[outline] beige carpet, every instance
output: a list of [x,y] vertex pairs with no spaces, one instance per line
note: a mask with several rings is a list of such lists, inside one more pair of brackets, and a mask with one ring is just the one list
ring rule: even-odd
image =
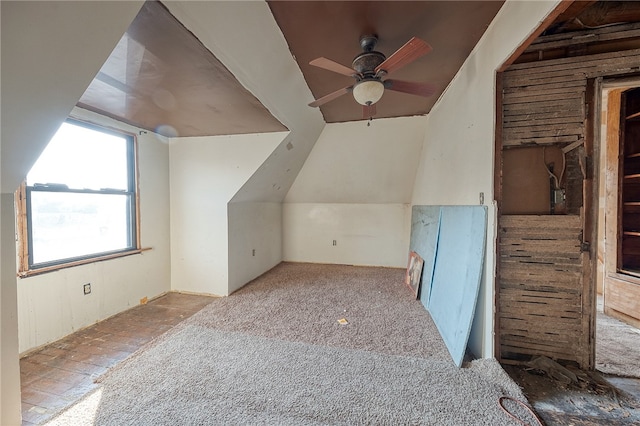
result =
[[[403,270],[393,269],[283,263],[228,298],[217,300],[104,375],[99,390],[54,420],[51,424],[144,425],[216,424],[273,424],[296,425],[341,424],[516,425],[498,406],[498,397],[509,394],[524,401],[521,391],[494,360],[474,361],[459,369],[454,366],[429,316],[403,283]],[[527,422],[533,422],[521,409],[514,409]],[[344,318],[347,324],[337,323]]]

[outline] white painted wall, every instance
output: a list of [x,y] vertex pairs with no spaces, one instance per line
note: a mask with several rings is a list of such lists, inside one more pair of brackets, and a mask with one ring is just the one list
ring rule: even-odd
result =
[[241,203],[228,203],[229,267],[229,279],[228,290],[229,294],[238,289],[253,279],[280,263],[282,259],[282,204],[270,202],[241,202]]
[[[371,266],[406,267],[408,254],[411,220],[411,209],[409,204],[392,203],[388,204],[292,203],[283,203],[284,243],[284,261],[362,265]],[[335,239],[336,245],[332,246]]]
[[[325,124],[318,110],[304,107],[313,98],[265,2],[167,2],[169,9],[186,25],[291,132],[286,143],[280,143],[262,164],[239,179],[234,173],[225,174],[237,191],[228,191],[229,199],[214,205],[200,199],[192,188],[208,189],[204,182],[186,179],[196,174],[189,163],[199,164],[200,154],[181,147],[176,151],[177,170],[171,157],[172,216],[171,225],[172,267],[182,272],[172,274],[174,287],[214,293],[219,289],[213,284],[198,281],[212,272],[207,264],[218,254],[218,245],[200,247],[212,252],[198,252],[190,245],[207,243],[201,234],[204,229],[209,237],[218,235],[219,215],[229,215],[221,236],[229,255],[221,268],[228,281],[227,291],[272,263],[276,257],[259,259],[260,265],[243,276],[247,248],[259,243],[271,254],[277,253],[277,207],[268,203],[278,203],[289,189]],[[389,223],[376,234],[384,241],[406,227],[406,204],[477,204],[478,192],[483,191],[487,200],[492,198],[493,151],[494,70],[558,2],[530,2],[508,1],[476,49],[429,117],[423,152],[415,151],[420,163],[411,200],[404,198],[411,183],[398,185],[396,174],[379,174],[380,170],[389,170],[374,157],[356,166],[352,162],[378,151],[346,136],[363,123],[348,123],[327,142],[339,150],[341,141],[352,154],[359,145],[365,152],[348,159],[327,150],[316,159],[309,157],[309,166],[284,206],[284,252],[300,242],[286,239],[312,222],[303,222],[315,204],[340,204],[335,214],[339,223],[354,225],[364,236],[380,218]],[[13,192],[60,123],[64,120],[137,12],[142,2],[2,2],[2,127],[1,176],[3,214],[7,211]],[[0,313],[2,317],[1,381],[2,424],[12,424],[19,416],[17,376],[17,338],[11,319],[16,314],[15,275],[6,268],[6,257],[15,258],[13,245],[14,232],[8,220],[3,220],[0,232],[3,263]],[[495,264],[495,208],[490,208],[485,275],[471,342],[477,353],[491,357],[493,338],[492,308]],[[138,256],[77,268],[61,274],[62,292],[77,279],[100,276],[102,290],[122,277],[115,271],[112,282],[106,269],[116,265],[124,270],[133,266],[129,262],[155,256],[154,251]],[[237,231],[250,224],[258,216],[265,218],[264,235],[255,234],[256,241]],[[331,252],[307,243],[311,258],[322,259]],[[161,227],[164,220],[161,215],[143,219],[143,227]],[[400,133],[386,139],[386,147],[413,139]],[[154,269],[142,267],[140,280],[154,280]],[[105,305],[125,302],[103,294]],[[368,180],[371,175],[389,177],[393,182]],[[405,179],[406,163],[393,170]],[[332,182],[327,169],[344,178]],[[189,217],[181,201],[196,209]],[[37,277],[32,277],[29,289],[42,284]],[[371,129],[383,128],[382,120],[376,120]],[[207,178],[211,170],[195,168]],[[395,253],[383,261],[396,262]],[[126,297],[136,302],[138,296],[132,293]],[[204,268],[193,274],[189,267]],[[230,198],[239,205],[226,206]],[[39,342],[38,335],[27,337]],[[335,170],[333,162],[343,163]],[[190,185],[177,185],[182,179]],[[75,317],[84,317],[81,309]],[[155,158],[164,157],[158,150]]]
[[181,21],[234,75],[290,132],[285,143],[280,144],[269,157],[242,186],[233,198],[233,202],[282,202],[308,156],[325,124],[320,111],[306,105],[314,99],[280,29],[277,25],[267,3],[263,1],[225,1],[193,2],[169,1],[164,3],[175,17]]
[[405,267],[407,261],[410,231],[410,201],[426,126],[426,116],[374,120],[369,127],[364,121],[344,123],[327,124],[286,197],[283,212],[284,259],[288,261]]
[[[13,211],[10,200],[15,190],[60,124],[67,116],[141,7],[143,1],[114,2],[21,2],[1,1],[1,56],[2,60],[1,99],[2,111],[0,184],[2,195],[3,214]],[[2,266],[1,294],[7,292],[11,297],[0,296],[2,317],[1,352],[1,402],[0,424],[20,424],[18,357],[16,289],[15,266]],[[15,259],[15,247],[7,249],[15,244],[15,233],[9,221],[3,221],[0,233],[2,259]],[[5,318],[15,318],[9,322]]]
[[[519,45],[532,33],[559,2],[555,1],[507,1],[450,85],[429,114],[424,144],[415,183],[412,201],[412,205],[478,205],[479,193],[484,192],[486,201],[493,200],[495,117],[495,72]],[[496,203],[490,203],[488,215],[488,229],[484,271],[480,294],[469,345],[477,356],[493,357],[493,308],[495,280],[496,224]]]
[[184,138],[172,138],[170,144],[171,206],[171,266],[172,286],[173,290],[219,295],[229,295],[229,242],[227,205],[233,197],[286,137],[288,132],[262,134]]
[[[15,266],[9,263],[15,258],[15,246],[7,235],[11,228],[10,223],[4,224],[12,219],[11,208],[13,204],[8,194],[3,194],[0,190],[0,325],[0,375],[0,423],[17,423],[21,422],[20,403],[20,380],[19,376],[17,322],[17,290],[15,285],[5,285],[14,281],[13,274]],[[2,81],[2,59],[0,55],[0,81]],[[2,19],[2,10],[0,6],[0,23]],[[0,104],[0,117],[2,117],[2,104]],[[0,165],[2,155],[0,149]]]
[[12,193],[18,187],[25,174],[29,170],[59,126],[66,118],[112,51],[141,7],[143,1],[111,2],[2,1],[2,53],[3,62],[2,101],[3,106],[2,129],[2,193]]
[[409,203],[412,195],[412,188],[418,165],[427,121],[425,116],[381,119],[374,120],[369,127],[365,121],[327,124],[285,199],[286,203],[365,203],[370,204]]
[[[71,115],[75,118],[137,134],[140,202],[140,230],[142,247],[152,249],[141,254],[64,269],[54,272],[18,279],[18,312],[20,336],[20,353],[55,340],[137,304],[144,297],[152,298],[170,290],[169,187],[169,148],[167,139],[150,131],[139,135],[140,129],[85,110],[75,108]],[[91,282],[92,293],[84,296],[82,285]]]
[[[180,197],[187,202],[184,206],[201,204],[206,212],[197,213],[199,217],[190,217],[178,212],[172,220],[173,288],[227,295],[281,260],[281,235],[282,217],[274,203],[281,203],[297,176],[324,126],[324,121],[319,109],[306,107],[313,97],[266,2],[262,1],[245,1],[240,2],[164,2],[170,11],[232,72],[239,82],[258,98],[269,111],[289,129],[289,134],[258,167],[243,176],[224,177],[228,184],[223,191],[229,198],[216,198],[214,205],[195,198],[194,194],[176,193],[178,186],[174,186],[174,171],[172,167],[172,206],[186,212],[176,197]],[[209,252],[198,252],[191,243],[196,243],[207,248]],[[245,149],[242,157],[248,159],[254,153],[252,149]],[[218,177],[217,168],[213,167],[206,172]],[[256,257],[247,258],[252,248],[256,248]],[[222,216],[228,214],[223,226]],[[210,237],[205,241],[202,231]],[[172,166],[175,159],[172,150]],[[176,181],[184,177],[176,175]]]
[[1,361],[0,378],[0,425],[20,425],[21,410],[20,389],[20,378],[18,354],[18,326],[17,303],[16,270],[16,247],[14,239],[15,231],[14,199],[13,194],[2,194],[0,198],[1,211],[0,220],[0,261],[0,277],[2,284],[0,288],[0,335],[1,339],[0,352]]

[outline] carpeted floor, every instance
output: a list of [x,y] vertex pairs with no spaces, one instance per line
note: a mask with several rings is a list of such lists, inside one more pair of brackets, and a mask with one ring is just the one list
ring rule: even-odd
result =
[[[216,300],[213,304],[196,315],[193,321],[205,327],[271,338],[353,349],[360,349],[390,354],[425,357],[441,360],[451,359],[432,319],[419,301],[412,298],[409,290],[403,283],[405,270],[393,268],[356,267],[337,265],[303,264],[283,263],[227,298]],[[345,325],[338,324],[338,320],[344,318],[349,322]]]
[[[521,391],[494,360],[473,361],[460,370],[454,366],[428,314],[403,284],[403,270],[394,269],[283,263],[228,298],[217,300],[104,375],[96,392],[54,420],[51,424],[146,425],[175,424],[406,424],[505,425],[516,424],[499,407],[497,398],[507,394],[524,401]],[[521,409],[512,404],[512,410],[531,424],[533,420]],[[343,325],[337,322],[343,317],[349,322]]]

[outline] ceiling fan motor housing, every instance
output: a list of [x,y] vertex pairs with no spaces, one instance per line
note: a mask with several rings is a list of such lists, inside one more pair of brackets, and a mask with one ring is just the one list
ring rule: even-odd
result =
[[372,77],[375,73],[375,68],[382,63],[383,63],[386,58],[385,55],[380,52],[374,51],[370,51],[368,52],[364,52],[355,57],[352,63],[352,68],[364,77]]
[[355,57],[352,63],[352,68],[360,74],[364,78],[372,78],[375,74],[375,68],[383,62],[386,58],[386,56],[380,52],[374,50],[378,40],[377,35],[363,35],[360,39],[360,45],[363,50],[364,51]]

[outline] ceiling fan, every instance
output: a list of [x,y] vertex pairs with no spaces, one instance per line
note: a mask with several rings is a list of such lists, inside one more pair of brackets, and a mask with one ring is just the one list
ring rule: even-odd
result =
[[352,91],[354,99],[363,106],[363,118],[371,118],[376,112],[375,104],[381,99],[385,89],[422,96],[430,96],[435,92],[435,88],[432,84],[388,79],[383,78],[419,58],[432,50],[431,45],[416,37],[412,38],[388,58],[381,52],[374,51],[378,38],[374,35],[367,35],[360,38],[360,46],[364,51],[355,57],[350,68],[329,59],[322,57],[312,60],[311,65],[344,75],[352,77],[356,80],[354,84],[328,94],[310,103],[310,107],[318,107]]

